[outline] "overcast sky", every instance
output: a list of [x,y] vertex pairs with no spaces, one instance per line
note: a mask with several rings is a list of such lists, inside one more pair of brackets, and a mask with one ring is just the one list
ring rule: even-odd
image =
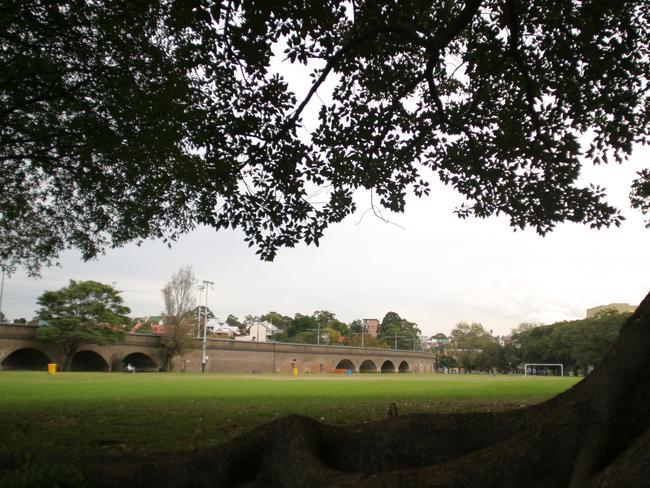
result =
[[418,324],[424,333],[449,332],[458,321],[479,321],[496,334],[505,334],[522,322],[533,321],[550,322],[584,317],[586,308],[617,301],[638,304],[650,289],[650,230],[645,229],[643,216],[628,207],[627,196],[634,173],[646,164],[650,151],[641,148],[625,166],[586,168],[585,179],[607,185],[610,202],[620,205],[628,219],[620,229],[593,230],[577,224],[563,224],[544,239],[530,230],[513,232],[505,218],[459,220],[452,212],[462,200],[450,189],[437,184],[429,197],[409,200],[405,214],[389,216],[396,225],[387,224],[368,214],[361,218],[370,201],[363,193],[358,196],[360,209],[357,215],[329,228],[319,248],[303,246],[280,251],[274,263],[261,262],[244,243],[240,232],[199,229],[180,240],[170,249],[158,241],[111,251],[99,259],[85,264],[74,251],[62,256],[61,267],[43,270],[41,279],[34,280],[19,272],[5,279],[2,309],[9,319],[34,316],[37,297],[44,291],[64,287],[70,279],[115,283],[135,316],[159,314],[163,307],[160,290],[180,265],[192,265],[198,278],[216,282],[208,297],[209,307],[222,319],[231,313],[241,318],[273,310],[288,315],[329,309],[345,322],[360,318],[381,318],[390,310]]

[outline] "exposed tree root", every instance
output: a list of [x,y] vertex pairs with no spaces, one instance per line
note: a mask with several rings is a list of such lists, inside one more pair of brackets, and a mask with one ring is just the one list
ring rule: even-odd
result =
[[352,487],[356,488],[459,487],[540,488],[555,487],[586,488],[650,486],[650,300],[649,294],[624,327],[618,340],[596,371],[572,389],[541,405],[510,413],[484,414],[420,415],[390,418],[384,421],[349,427],[330,427],[304,417],[292,416],[267,424],[220,447],[160,462],[116,464],[91,464],[86,471],[96,486],[216,487]]

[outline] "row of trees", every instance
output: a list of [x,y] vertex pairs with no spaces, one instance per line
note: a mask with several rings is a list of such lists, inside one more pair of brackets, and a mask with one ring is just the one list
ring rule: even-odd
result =
[[607,310],[593,317],[580,320],[559,322],[549,325],[525,323],[512,330],[511,336],[499,340],[486,330],[482,324],[461,322],[452,331],[449,344],[436,350],[439,366],[451,368],[456,367],[472,370],[488,370],[494,368],[506,372],[513,372],[524,363],[562,363],[567,371],[584,374],[601,361],[617,336],[623,323],[630,317],[630,313],[619,313],[614,310]]
[[298,313],[291,317],[272,311],[257,317],[247,316],[246,323],[258,320],[269,322],[279,329],[273,340],[284,342],[316,344],[338,344],[342,345],[405,349],[421,349],[420,337],[421,332],[416,323],[403,319],[395,312],[388,312],[380,323],[378,327],[376,336],[371,336],[368,331],[364,329],[362,338],[363,321],[358,319],[348,323],[339,320],[333,312],[327,311],[315,311],[311,316]]

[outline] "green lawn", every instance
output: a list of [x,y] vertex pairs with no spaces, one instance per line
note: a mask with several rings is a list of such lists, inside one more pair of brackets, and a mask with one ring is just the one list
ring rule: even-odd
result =
[[82,373],[59,373],[54,376],[39,372],[5,372],[0,373],[0,452],[32,452],[39,454],[53,450],[71,453],[134,452],[142,453],[158,451],[181,450],[217,445],[259,424],[292,413],[308,415],[328,423],[339,425],[377,420],[385,417],[390,403],[397,403],[400,415],[418,412],[495,411],[538,403],[563,391],[576,382],[577,378],[532,378],[478,375],[316,375],[294,378],[284,375],[166,374]]

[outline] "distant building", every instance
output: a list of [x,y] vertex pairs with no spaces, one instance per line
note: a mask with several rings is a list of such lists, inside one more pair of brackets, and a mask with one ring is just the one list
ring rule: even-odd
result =
[[366,334],[376,338],[377,336],[379,325],[380,322],[376,319],[363,319],[363,323],[365,332]]
[[213,337],[224,338],[232,338],[240,334],[240,333],[237,327],[233,327],[221,321],[217,318],[208,318],[206,325],[206,329],[207,333]]
[[619,313],[634,313],[637,307],[626,303],[613,303],[606,305],[602,305],[587,309],[586,314],[586,318],[590,318],[594,317],[599,313],[611,309],[616,311]]
[[248,329],[248,334],[236,338],[237,340],[253,342],[273,342],[278,329],[274,325],[269,322],[263,321],[256,321],[251,324]]
[[445,347],[450,344],[450,339],[446,335],[442,333],[438,333],[428,338],[428,343],[429,347],[438,348]]

